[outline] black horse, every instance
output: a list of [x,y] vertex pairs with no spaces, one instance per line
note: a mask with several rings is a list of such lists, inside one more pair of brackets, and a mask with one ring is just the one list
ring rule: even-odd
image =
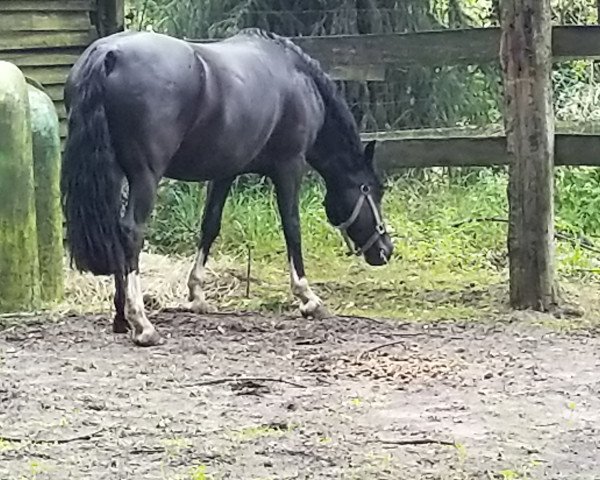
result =
[[[323,178],[327,189],[325,207],[329,221],[340,229],[349,245],[371,265],[384,265],[394,250],[379,213],[383,190],[373,168],[374,142],[363,149],[355,121],[335,85],[315,61],[290,40],[256,29],[248,29],[226,40],[208,44],[194,44],[155,33],[121,33],[100,39],[91,44],[72,68],[65,87],[69,126],[62,170],[61,184],[69,250],[77,268],[99,275],[115,275],[115,332],[125,333],[131,324],[134,343],[148,347],[162,340],[145,315],[138,264],[146,224],[152,210],[159,181],[163,176],[186,181],[211,181],[203,217],[198,254],[188,282],[191,307],[200,313],[208,310],[202,289],[205,264],[212,244],[219,233],[224,203],[234,179],[240,174],[255,173],[269,177],[274,184],[288,252],[293,293],[300,299],[302,314],[317,316],[323,303],[309,288],[303,265],[298,205],[300,181],[307,161]],[[130,188],[126,210],[121,213],[121,189],[125,178]]]

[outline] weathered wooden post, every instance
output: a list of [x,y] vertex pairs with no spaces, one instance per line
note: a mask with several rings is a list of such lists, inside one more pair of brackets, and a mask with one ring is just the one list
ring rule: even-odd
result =
[[509,225],[508,244],[510,268],[510,301],[514,308],[530,308],[545,311],[553,308],[557,300],[554,272],[554,216],[553,212],[554,150],[554,119],[552,101],[552,45],[551,0],[501,0],[502,41],[501,46],[501,60],[504,80],[505,122],[509,160]]
[[60,197],[60,176],[61,148],[58,116],[53,103],[49,96],[32,85],[28,85],[29,104],[31,115],[31,124],[34,170],[37,233],[41,295],[42,300],[52,302],[61,300],[64,292],[63,260],[64,256],[61,202]]
[[31,133],[27,86],[24,76],[18,68],[11,63],[0,61],[0,310],[11,311],[35,306],[39,299],[39,274],[37,242]]
[[102,36],[110,35],[124,30],[125,22],[124,16],[125,4],[125,0],[96,0],[96,16],[95,23],[98,33]]

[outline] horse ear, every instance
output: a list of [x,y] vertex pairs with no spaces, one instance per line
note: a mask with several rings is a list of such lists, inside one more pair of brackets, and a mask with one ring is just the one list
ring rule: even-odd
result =
[[376,143],[376,142],[377,141],[373,140],[366,144],[364,151],[364,156],[365,160],[369,165],[373,165],[374,151]]

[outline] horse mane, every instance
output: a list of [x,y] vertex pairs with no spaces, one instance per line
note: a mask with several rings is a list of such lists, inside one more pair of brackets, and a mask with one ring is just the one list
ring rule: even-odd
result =
[[247,28],[240,31],[239,34],[257,38],[262,38],[274,42],[293,54],[300,60],[299,68],[312,79],[323,101],[325,108],[325,121],[320,135],[317,141],[327,141],[331,143],[337,140],[335,147],[338,151],[343,144],[351,154],[347,157],[351,161],[362,159],[362,145],[357,124],[345,100],[334,82],[322,68],[319,62],[310,56],[291,40],[273,33],[257,28]]

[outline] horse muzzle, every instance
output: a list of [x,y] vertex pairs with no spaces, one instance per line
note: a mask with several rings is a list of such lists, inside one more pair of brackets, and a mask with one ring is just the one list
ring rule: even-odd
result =
[[393,254],[394,247],[388,234],[387,233],[380,236],[378,240],[367,250],[363,252],[364,259],[370,266],[382,266],[388,264]]

